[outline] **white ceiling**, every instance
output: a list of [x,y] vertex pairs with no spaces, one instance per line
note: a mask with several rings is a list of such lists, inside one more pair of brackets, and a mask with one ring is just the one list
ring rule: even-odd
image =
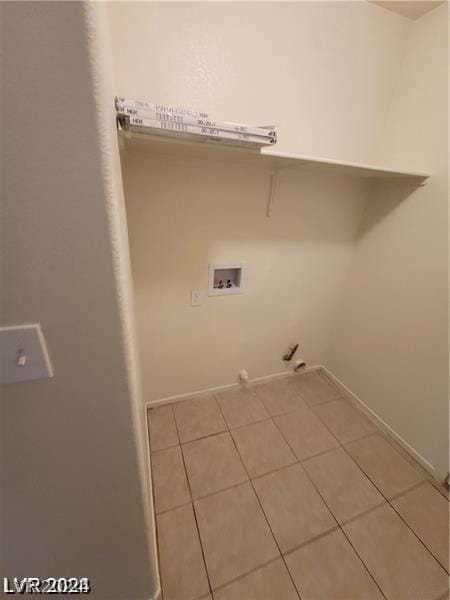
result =
[[385,1],[377,0],[370,0],[372,3],[397,13],[413,20],[417,19],[438,6],[445,3],[445,0],[383,0]]

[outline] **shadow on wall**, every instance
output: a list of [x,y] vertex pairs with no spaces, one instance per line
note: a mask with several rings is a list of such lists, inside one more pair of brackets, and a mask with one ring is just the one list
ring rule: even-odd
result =
[[405,183],[391,181],[387,184],[383,183],[376,183],[370,191],[368,195],[368,200],[366,206],[356,238],[356,241],[360,241],[363,237],[376,227],[392,213],[405,201],[414,193],[417,188]]
[[[303,355],[309,364],[323,364],[331,339],[338,303],[343,294],[354,257],[355,243],[367,202],[377,205],[368,180],[306,168],[280,170],[271,218],[267,217],[270,176],[266,169],[205,160],[186,159],[131,152],[123,157],[126,204],[145,397],[150,400],[231,383],[240,369],[246,368],[253,378],[283,371],[287,366],[280,361],[288,343],[300,341]],[[208,263],[243,262],[246,267],[246,285],[243,295],[207,297]],[[370,227],[409,195],[411,189],[394,184],[394,192],[381,199],[383,210],[367,221]],[[190,290],[200,290],[202,307],[191,308]]]

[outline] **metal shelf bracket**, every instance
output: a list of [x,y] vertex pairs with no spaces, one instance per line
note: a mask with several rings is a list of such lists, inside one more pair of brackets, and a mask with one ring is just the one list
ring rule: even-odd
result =
[[270,172],[270,189],[268,202],[267,207],[266,215],[269,219],[272,215],[276,192],[278,180],[279,169],[275,169]]

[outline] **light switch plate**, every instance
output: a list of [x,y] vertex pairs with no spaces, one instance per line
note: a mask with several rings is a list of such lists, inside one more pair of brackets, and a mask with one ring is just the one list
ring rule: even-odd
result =
[[52,377],[53,372],[45,341],[40,324],[0,327],[0,383],[6,384]]
[[201,295],[201,291],[199,290],[191,290],[191,306],[201,306],[201,302],[202,300]]

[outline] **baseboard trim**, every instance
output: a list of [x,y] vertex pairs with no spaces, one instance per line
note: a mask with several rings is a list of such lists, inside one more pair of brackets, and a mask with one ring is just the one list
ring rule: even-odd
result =
[[[435,467],[431,464],[400,435],[377,414],[371,409],[354,393],[331,371],[324,365],[319,364],[302,369],[303,373],[317,370],[321,370],[329,376],[337,386],[341,388],[352,402],[359,407],[368,418],[373,421],[378,428],[393,438],[405,451],[409,455],[434,477],[436,472]],[[194,397],[207,395],[213,393],[234,389],[239,389],[244,384],[238,383],[233,383],[184,394],[176,395],[156,400],[145,402],[146,409],[171,403],[184,401]],[[250,379],[244,387],[251,387],[260,383],[273,379],[277,379],[296,375],[295,371],[285,371],[256,378]]]
[[159,587],[158,589],[152,597],[151,600],[161,600],[162,596],[162,590],[160,586]]
[[[207,395],[213,393],[234,389],[238,389],[243,386],[248,387],[274,379],[282,378],[288,376],[292,376],[298,374],[293,371],[285,371],[251,379],[245,384],[237,382],[220,386],[205,389],[184,394],[176,395],[155,400],[145,402],[145,407],[148,408],[159,406],[171,403],[184,401],[194,397]],[[320,365],[307,367],[300,372],[306,372],[316,370],[321,367]]]
[[384,432],[391,436],[403,449],[427,471],[433,476],[435,476],[436,471],[434,466],[432,465],[399,434],[390,426],[376,413],[371,409],[336,376],[326,367],[323,365],[318,365],[318,368],[324,371],[340,388],[344,390],[349,399],[355,403],[375,424]]

